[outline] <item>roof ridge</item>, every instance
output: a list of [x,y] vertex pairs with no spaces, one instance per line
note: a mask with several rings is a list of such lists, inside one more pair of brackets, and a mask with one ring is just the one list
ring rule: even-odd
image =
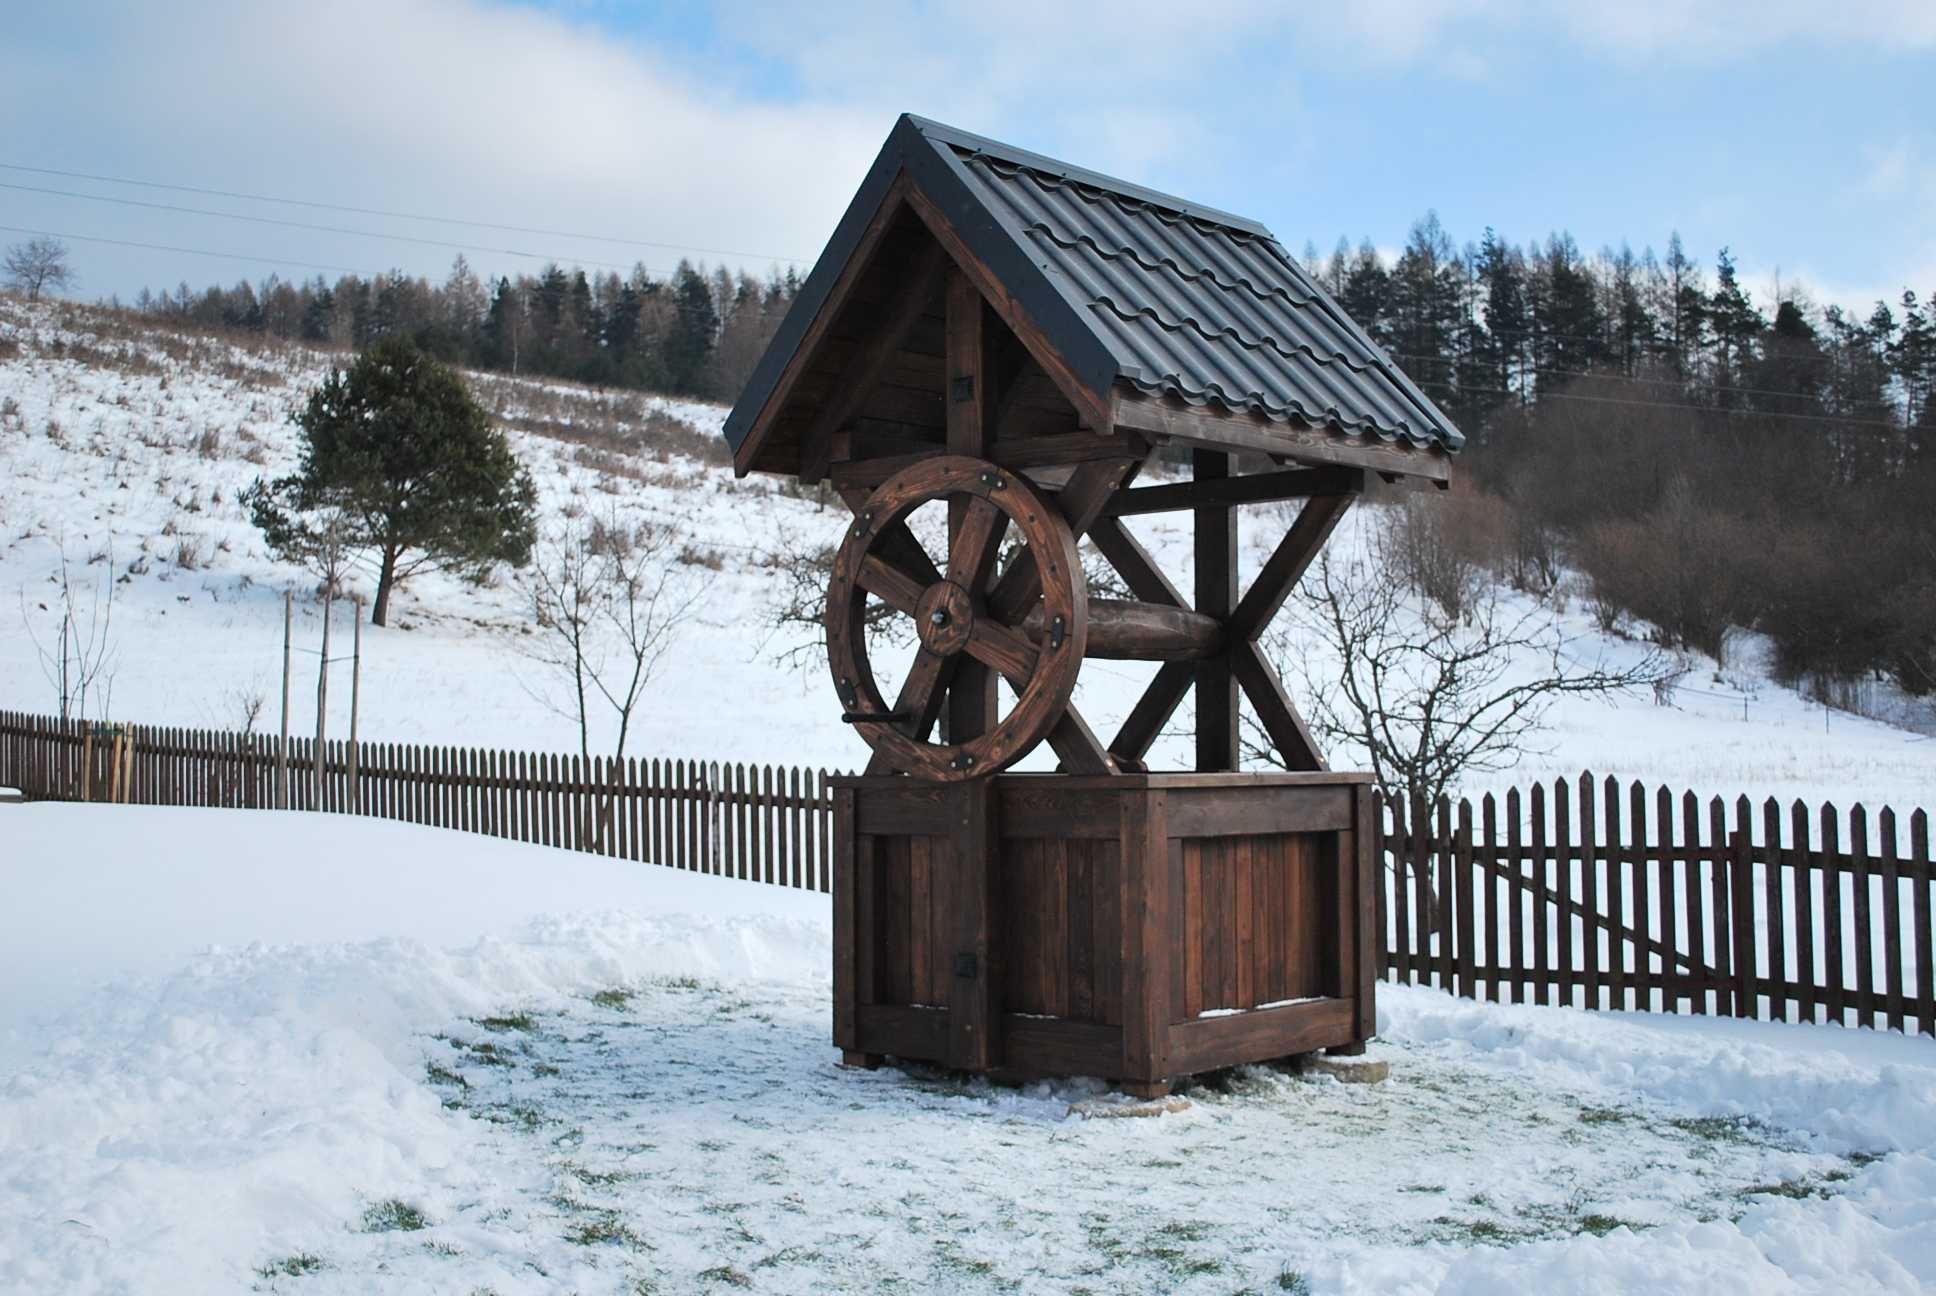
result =
[[1230,279],[1219,274],[1213,266],[1190,270],[1170,256],[1154,260],[1144,256],[1135,248],[1126,246],[1114,251],[1105,247],[1089,234],[1061,235],[1044,220],[1032,220],[1024,228],[1031,233],[1039,232],[1063,248],[1087,244],[1102,258],[1114,261],[1126,256],[1145,269],[1152,271],[1169,270],[1188,282],[1206,280],[1227,291],[1245,290],[1260,301],[1280,300],[1297,309],[1311,309],[1319,302],[1315,295],[1297,297],[1281,287],[1260,288],[1245,275]]
[[973,148],[967,152],[964,162],[979,161],[1006,179],[1024,171],[1046,188],[1074,190],[1088,202],[1087,192],[1108,196],[1112,200],[1140,210],[1145,210],[1167,224],[1188,223],[1221,231],[1234,238],[1253,243],[1275,243],[1275,237],[1234,222],[1242,218],[1228,217],[1175,200],[1160,202],[1132,191],[1127,182],[1120,182],[1121,188],[1097,182],[1110,179],[1090,172],[1092,179],[1049,171],[1040,166],[1005,158],[985,149]]

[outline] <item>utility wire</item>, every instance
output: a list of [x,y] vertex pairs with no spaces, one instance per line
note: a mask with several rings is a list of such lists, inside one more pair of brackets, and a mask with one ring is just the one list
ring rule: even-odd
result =
[[365,271],[337,265],[309,262],[295,259],[164,245],[136,241],[0,225],[1,232],[183,254],[295,267],[360,276]]
[[154,189],[357,214],[456,225],[466,227],[698,253],[706,255],[739,257],[798,265],[812,264],[810,259],[751,252],[505,224],[264,195],[102,175],[0,162],[0,169]]
[[0,182],[2,189],[252,223],[309,231],[389,240],[425,246],[488,254],[504,255],[545,262],[572,262],[617,271],[630,270],[626,265],[581,258],[569,258],[518,249],[472,245],[408,235],[318,224],[271,217],[225,212],[131,199]]
[[[1539,378],[1557,376],[1616,381],[1644,386],[1663,387],[1685,387],[1685,380],[1674,378],[1650,378],[1607,371],[1533,367],[1519,370]],[[1467,370],[1487,371],[1494,367],[1481,361],[1447,356],[1388,352],[1394,359],[1415,361]],[[1787,399],[1800,398],[1804,393],[1723,384],[1715,389],[1732,394],[1761,395]],[[1852,401],[1852,404],[1897,409],[1896,404],[1886,399]]]

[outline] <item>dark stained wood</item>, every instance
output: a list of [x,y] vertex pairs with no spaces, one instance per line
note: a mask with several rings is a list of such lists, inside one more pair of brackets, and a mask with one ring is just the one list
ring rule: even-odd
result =
[[1733,934],[1734,970],[1734,1016],[1753,1019],[1761,1017],[1756,986],[1756,969],[1760,962],[1756,946],[1754,855],[1752,839],[1752,808],[1744,794],[1735,803],[1734,829],[1730,838],[1729,872],[1731,884],[1730,904]]
[[1616,1010],[1628,1009],[1628,985],[1625,931],[1628,913],[1626,880],[1627,854],[1623,847],[1625,840],[1621,830],[1621,789],[1617,778],[1609,774],[1603,784],[1603,829],[1607,843],[1604,855],[1606,863],[1606,911],[1613,921],[1608,941],[1606,965],[1607,1007]]
[[1120,520],[1112,517],[1098,518],[1089,529],[1087,538],[1119,574],[1135,597],[1145,602],[1186,609],[1188,604],[1148,552]]
[[929,305],[941,283],[948,262],[938,243],[930,241],[923,248],[913,272],[861,347],[848,359],[829,396],[801,436],[801,481],[815,484],[824,477],[831,454],[833,436],[856,412],[874,390],[905,341],[910,330]]
[[1232,678],[1250,701],[1259,721],[1284,765],[1291,770],[1320,771],[1328,769],[1324,756],[1289,697],[1277,673],[1256,642],[1239,638],[1228,645],[1226,658]]
[[[1706,945],[1703,881],[1701,867],[1703,857],[1699,800],[1690,789],[1684,793],[1681,805],[1682,896],[1684,900],[1687,936],[1686,951],[1689,962],[1695,966],[1703,965]],[[1708,991],[1700,989],[1691,995],[1691,1012],[1705,1016],[1709,1010]],[[1662,792],[1664,800],[1669,794],[1664,786]]]
[[1174,1076],[1235,1065],[1240,1060],[1261,1056],[1288,1056],[1352,1042],[1356,1030],[1353,1002],[1341,999],[1283,1006],[1177,1024],[1170,1028],[1169,1065]]
[[818,348],[840,315],[855,286],[872,265],[884,236],[902,212],[909,187],[904,177],[897,177],[890,187],[810,325],[735,455],[735,471],[742,476],[751,469],[770,436],[777,413],[783,409]]
[[[1491,1002],[1500,1002],[1503,964],[1498,906],[1498,879],[1489,866],[1483,878],[1479,895],[1483,926],[1484,956],[1481,983],[1484,995]],[[1497,805],[1494,796],[1487,792],[1482,800],[1480,849],[1488,866],[1499,859]],[[1514,870],[1516,875],[1518,865],[1515,859]]]
[[[993,409],[984,346],[983,302],[975,286],[958,267],[951,267],[946,275],[945,410],[949,454],[984,461],[993,438]],[[999,509],[984,496],[950,494],[948,500],[950,551],[946,579],[967,592],[969,603],[983,587],[1007,522]],[[974,657],[956,664],[949,686],[947,742],[958,745],[988,734],[998,723],[999,685],[996,671]],[[1032,672],[1034,662],[1010,664],[1009,670],[1022,676]]]
[[1120,762],[1141,762],[1196,679],[1195,665],[1189,662],[1171,662],[1164,665],[1152,680],[1109,745],[1109,752]]
[[[1216,619],[1181,608],[1156,603],[1100,598],[1088,599],[1088,626],[1084,655],[1090,658],[1123,660],[1190,661],[1219,655],[1224,646],[1223,626]],[[1045,616],[1040,605],[1029,613],[1021,628],[1025,636],[1039,644],[1045,635]]]
[[[1870,863],[1866,809],[1858,801],[1849,811],[1849,850],[1852,890],[1857,1007],[1856,1026],[1874,1027],[1877,998],[1875,993],[1872,912],[1872,874]],[[1812,980],[1812,968],[1804,968],[1803,982]],[[1824,876],[1833,878],[1837,875],[1830,870]]]
[[1349,830],[1354,822],[1350,785],[1324,786],[1280,787],[1263,796],[1248,788],[1214,788],[1180,789],[1168,793],[1168,818],[1170,830],[1176,836],[1193,839],[1273,833],[1310,833]]
[[1121,967],[1123,980],[1122,1078],[1144,1081],[1163,1081],[1182,1068],[1173,1069],[1169,964],[1173,947],[1167,871],[1170,863],[1167,793],[1156,792],[1125,797],[1122,803]]
[[[1826,993],[1823,998],[1829,1022],[1846,1025],[1847,1000],[1844,961],[1844,937],[1841,876],[1832,872],[1824,874],[1822,919]],[[1769,965],[1761,970],[1765,976],[1778,983],[1788,980],[1787,968],[1780,956],[1779,890],[1770,881],[1768,933],[1772,953]],[[1824,853],[1831,856],[1839,853],[1839,818],[1832,804],[1822,804],[1820,830]],[[1810,839],[1805,809],[1798,801],[1796,821],[1799,829],[1793,847],[1797,853],[1808,850]],[[1773,1019],[1785,1020],[1778,995]],[[1771,861],[1770,876],[1776,874]]]
[[949,1003],[948,1056],[952,1066],[983,1071],[997,1065],[1001,1058],[1000,1022],[995,995],[1002,973],[994,929],[999,896],[997,888],[999,877],[994,858],[1000,838],[995,818],[998,806],[992,781],[986,778],[960,783],[952,790],[956,812],[952,826],[954,899],[951,948],[956,961],[973,960],[955,968]]
[[[1817,1018],[1814,882],[1805,865],[1809,842],[1809,829],[1806,808],[1799,800],[1793,804],[1791,817],[1792,835],[1788,849],[1781,850],[1781,822],[1779,804],[1771,797],[1763,808],[1766,857],[1770,869],[1789,866],[1795,867],[1796,953],[1798,967],[1802,972],[1797,1000],[1797,1017],[1802,1022],[1815,1022]],[[1831,902],[1829,892],[1840,890],[1833,875],[1823,877],[1825,913]],[[1823,952],[1834,950],[1833,960],[1839,960],[1839,941],[1831,934]]]
[[1936,1035],[1936,958],[1931,949],[1936,943],[1936,923],[1932,923],[1931,889],[1932,885],[1932,863],[1927,813],[1919,808],[1911,815],[1911,875],[1914,879],[1912,906],[1915,928],[1917,1027],[1920,1033]]
[[863,933],[871,937],[858,923],[857,894],[859,864],[856,850],[865,839],[856,832],[856,793],[850,788],[834,790],[835,843],[832,878],[834,1043],[844,1050],[859,1050],[860,1044],[856,1013],[858,1006],[857,959]]
[[1261,636],[1352,504],[1355,495],[1316,496],[1305,503],[1292,527],[1286,532],[1231,616],[1232,635],[1255,639]]
[[1889,1030],[1902,1031],[1905,1027],[1901,894],[1901,877],[1898,865],[1899,849],[1897,818],[1893,809],[1885,807],[1879,815],[1878,824],[1881,852],[1880,868],[1883,908],[1885,996],[1886,1019],[1882,1024]]
[[1077,377],[1074,369],[1046,333],[1008,292],[1006,286],[974,253],[939,208],[915,185],[907,190],[909,204],[994,311],[1012,331],[1077,412],[1079,418],[1089,429],[1108,433],[1116,426],[1108,393],[1092,391]]
[[1380,472],[1443,481],[1449,478],[1449,456],[1438,450],[1420,450],[1354,440],[1325,431],[1228,413],[1210,406],[1194,407],[1179,402],[1120,392],[1115,395],[1114,427],[1140,432],[1160,447],[1171,442],[1223,451],[1263,453],[1284,460],[1362,467]]
[[1322,496],[1352,495],[1364,490],[1364,471],[1351,468],[1321,468],[1246,475],[1215,481],[1194,481],[1138,488],[1119,492],[1108,505],[1110,516],[1117,517],[1188,510],[1198,507],[1236,505]]
[[[1193,510],[1195,610],[1221,622],[1229,619],[1238,602],[1237,575],[1238,528],[1236,512],[1229,505],[1211,505]],[[1240,768],[1239,690],[1229,659],[1221,658],[1197,663],[1195,675],[1196,719],[1196,768],[1200,771],[1234,771]],[[1230,477],[1232,456],[1221,451],[1200,449],[1192,451],[1193,480],[1202,483],[1220,482]]]

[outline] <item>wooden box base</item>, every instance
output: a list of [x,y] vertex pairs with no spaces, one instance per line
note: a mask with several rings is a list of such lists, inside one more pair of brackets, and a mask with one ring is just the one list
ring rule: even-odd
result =
[[890,777],[834,779],[834,1042],[855,1065],[891,1056],[1013,1076],[1092,1075],[1150,1094],[1189,1074],[1322,1049],[1357,1051],[1374,1030],[1376,880],[1370,850],[1370,788],[1366,775],[1136,775],[1101,778],[1021,774],[949,786]]

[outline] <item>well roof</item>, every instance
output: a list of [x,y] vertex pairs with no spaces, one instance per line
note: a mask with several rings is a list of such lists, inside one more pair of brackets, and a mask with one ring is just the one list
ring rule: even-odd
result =
[[1084,384],[1101,396],[1115,386],[1388,444],[1456,452],[1464,439],[1450,420],[1332,299],[1261,224],[907,114],[900,119],[724,426],[726,438],[737,453],[895,178],[905,171],[1061,351]]

